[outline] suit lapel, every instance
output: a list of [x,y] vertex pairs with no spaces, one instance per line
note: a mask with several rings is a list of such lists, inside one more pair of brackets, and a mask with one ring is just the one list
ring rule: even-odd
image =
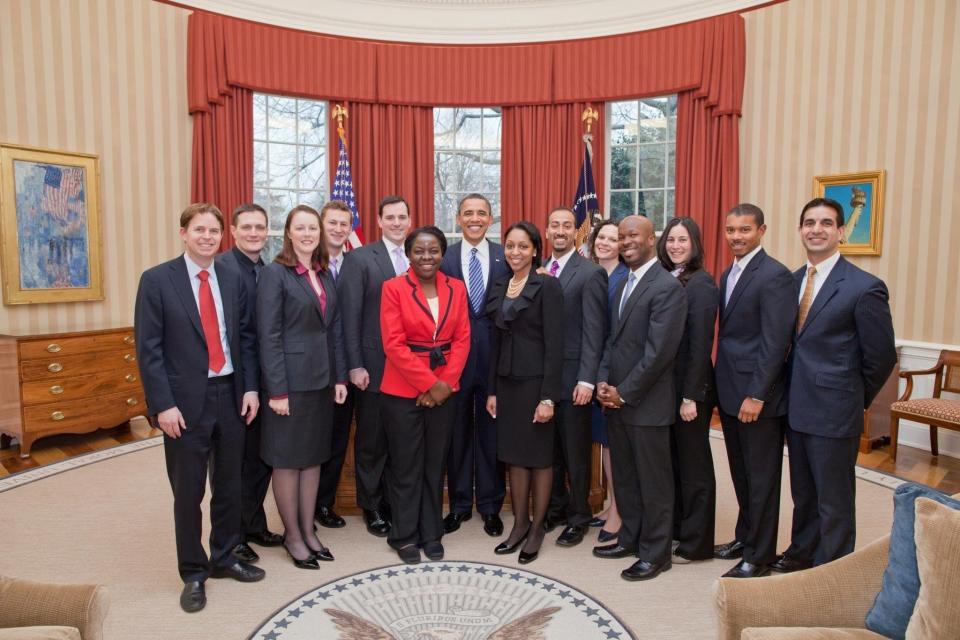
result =
[[[761,249],[749,262],[747,266],[735,285],[728,304],[724,307],[724,314],[727,315],[736,305],[746,288],[754,277],[755,273],[766,256],[765,250]],[[729,273],[724,285],[724,299],[726,296],[726,288],[729,283]]]
[[234,302],[237,298],[233,288],[234,282],[223,267],[215,264],[214,266],[217,278],[217,283],[219,288],[224,318],[224,322],[227,333],[227,341],[229,345],[231,336],[237,335],[238,327],[235,326]]
[[845,278],[846,272],[846,261],[841,257],[830,273],[818,292],[809,310],[803,326],[797,336],[800,338],[816,317],[836,294],[839,290],[840,284]]
[[308,303],[312,305],[320,316],[323,317],[320,306],[318,297],[309,281],[309,277],[306,273],[301,275],[296,272],[296,268],[288,268],[289,275],[293,277],[297,284],[298,290],[305,296]]
[[391,279],[397,275],[395,271],[391,257],[385,244],[382,240],[371,246],[375,261],[382,270],[385,280]]
[[461,280],[466,281],[462,266],[462,259],[465,241],[462,241],[454,246],[456,250],[452,252],[453,266],[453,276]]
[[579,266],[578,254],[574,250],[560,274],[559,279],[562,288],[565,292],[569,284],[573,279]]
[[[431,312],[424,293],[416,278],[412,276],[409,273],[404,276],[405,280],[411,289],[411,295],[415,303],[425,315],[428,321],[431,326],[436,326],[436,323]],[[437,282],[438,296],[440,289],[440,281],[438,277]]]
[[503,315],[503,321],[508,322],[513,320],[524,310],[529,307],[539,291],[542,285],[541,276],[531,273],[531,274],[522,291],[507,311]]
[[[619,315],[617,324],[616,335],[619,335],[626,323],[626,320],[644,293],[657,276],[657,269],[659,265],[653,264],[634,287],[623,308],[623,313]],[[624,291],[629,280],[629,274],[628,278],[624,280],[623,289]],[[618,310],[619,308],[619,295],[618,297]]]
[[179,260],[174,261],[171,266],[170,278],[174,289],[180,298],[190,320],[195,329],[201,337],[205,340],[196,299],[194,296],[189,274],[185,262],[186,258],[182,256]]

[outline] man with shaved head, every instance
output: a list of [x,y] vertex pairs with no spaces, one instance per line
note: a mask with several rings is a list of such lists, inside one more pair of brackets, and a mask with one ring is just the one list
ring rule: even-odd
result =
[[614,294],[611,318],[611,328],[598,375],[597,397],[609,415],[609,434],[615,492],[623,522],[617,543],[593,548],[594,555],[605,558],[620,558],[635,555],[640,559],[620,574],[626,580],[648,580],[671,568],[671,545],[674,493],[670,446],[670,427],[675,417],[674,363],[683,331],[687,307],[687,299],[682,285],[659,264],[656,252],[656,235],[652,224],[647,218],[635,215],[624,218],[619,225],[620,252],[630,273]]

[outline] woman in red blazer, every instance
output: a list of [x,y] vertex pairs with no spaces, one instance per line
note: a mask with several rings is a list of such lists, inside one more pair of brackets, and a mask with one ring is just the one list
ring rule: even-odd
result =
[[384,283],[381,295],[381,331],[386,360],[381,389],[383,418],[385,422],[389,456],[386,485],[394,517],[387,541],[405,563],[420,562],[420,547],[431,561],[442,559],[444,551],[440,540],[443,534],[442,513],[443,474],[456,412],[455,394],[459,389],[459,380],[470,350],[470,329],[466,290],[463,282],[440,273],[439,268],[447,240],[438,228],[431,226],[414,230],[405,240],[405,250],[411,265],[408,272]]

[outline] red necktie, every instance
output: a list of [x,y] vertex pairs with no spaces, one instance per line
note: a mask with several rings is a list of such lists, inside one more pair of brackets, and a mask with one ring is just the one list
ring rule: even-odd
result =
[[209,369],[218,374],[225,365],[225,357],[222,346],[217,313],[212,291],[208,281],[210,273],[202,269],[197,275],[200,280],[199,295],[199,306],[201,322],[207,346],[208,354]]

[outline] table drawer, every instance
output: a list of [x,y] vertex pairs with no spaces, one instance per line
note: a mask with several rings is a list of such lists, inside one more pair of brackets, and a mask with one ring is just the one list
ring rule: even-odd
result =
[[115,393],[94,398],[37,405],[23,408],[24,422],[24,430],[32,433],[47,432],[69,432],[74,429],[79,430],[113,427],[131,417],[145,414],[146,410],[143,395],[140,391]]
[[59,357],[94,352],[127,350],[134,351],[134,341],[133,330],[107,333],[67,337],[21,340],[19,344],[21,360],[44,359],[51,357]]
[[109,394],[121,392],[143,395],[138,371],[126,369],[119,371],[113,370],[89,375],[53,380],[39,380],[22,383],[22,401],[25,406],[69,401],[91,397],[98,397]]
[[46,358],[34,360],[22,360],[21,365],[21,378],[24,382],[49,379],[63,379],[80,375],[112,371],[124,376],[129,373],[139,376],[135,352],[132,347],[127,350],[64,356],[60,357],[48,354]]

